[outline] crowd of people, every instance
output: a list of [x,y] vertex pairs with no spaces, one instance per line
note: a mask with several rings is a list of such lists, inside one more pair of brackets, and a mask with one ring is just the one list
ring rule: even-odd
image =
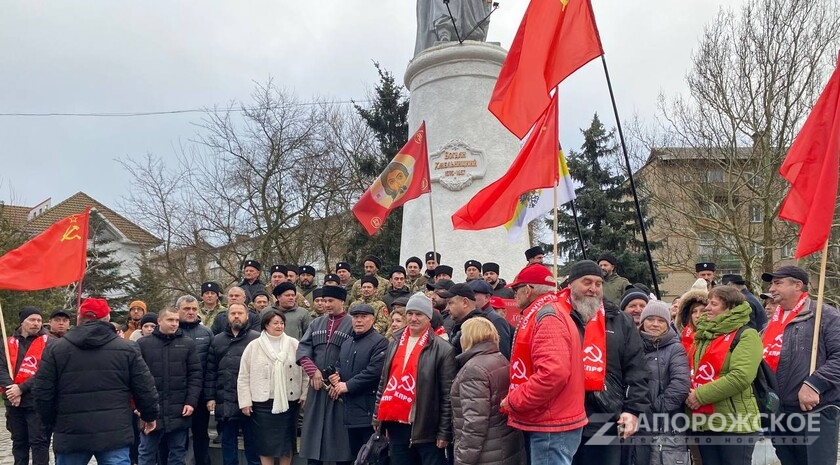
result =
[[[44,326],[42,311],[33,307],[20,308],[20,326],[7,341],[9,371],[0,370],[15,465],[48,465],[51,441],[58,465],[83,465],[94,456],[100,465],[210,464],[211,429],[217,430],[223,465],[238,465],[240,436],[248,465],[290,464],[295,454],[311,463],[351,464],[374,433],[386,435],[391,464],[609,464],[687,463],[750,464],[757,437],[770,434],[782,465],[836,463],[840,395],[840,311],[823,305],[815,371],[809,370],[817,307],[808,292],[809,275],[797,266],[783,266],[761,276],[769,286],[763,306],[738,275],[724,275],[718,285],[713,262],[696,264],[697,283],[670,304],[659,300],[644,283],[632,283],[619,275],[619,261],[610,253],[573,263],[561,283],[543,262],[543,251],[538,246],[525,252],[526,263],[509,285],[500,276],[499,264],[469,260],[464,265],[465,282],[453,282],[453,267],[441,264],[440,253],[411,258],[382,275],[379,257],[364,257],[364,276],[354,279],[349,263],[339,262],[318,286],[313,266],[272,265],[265,284],[261,263],[252,259],[243,263],[243,282],[224,291],[217,282],[202,282],[200,297],[184,295],[153,314],[142,301],[130,302],[127,323],[114,325],[107,300],[88,296],[75,312],[56,310]],[[758,404],[755,380],[765,367],[774,376],[778,418],[797,418],[810,426],[797,434],[810,440],[791,441],[792,431],[761,427],[766,405]],[[520,313],[508,319],[506,299],[515,301]],[[682,415],[688,419],[682,426],[671,420]]]

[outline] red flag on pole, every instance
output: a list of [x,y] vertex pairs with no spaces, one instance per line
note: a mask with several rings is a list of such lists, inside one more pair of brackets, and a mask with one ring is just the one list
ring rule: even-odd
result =
[[508,129],[521,140],[549,104],[551,90],[567,77],[593,59],[604,54],[589,0],[531,0],[498,77],[488,108]]
[[352,211],[369,235],[374,235],[381,227],[390,212],[408,201],[430,192],[430,178],[425,129],[425,121],[409,140],[353,207]]
[[790,184],[790,189],[784,200],[779,213],[779,218],[800,224],[799,240],[795,255],[797,259],[821,250],[828,239],[833,219],[838,186],[838,172],[840,168],[840,59],[838,56],[838,65],[788,152],[779,172]]
[[0,257],[0,289],[29,291],[45,289],[67,285],[81,280],[85,274],[90,206],[81,214],[74,214],[55,223],[41,233],[19,247]]
[[557,97],[556,92],[549,105],[540,118],[517,156],[506,173],[496,181],[482,189],[466,204],[452,215],[453,229],[472,230],[487,229],[505,224],[512,218],[521,195],[536,189],[555,187],[559,178],[558,135]]

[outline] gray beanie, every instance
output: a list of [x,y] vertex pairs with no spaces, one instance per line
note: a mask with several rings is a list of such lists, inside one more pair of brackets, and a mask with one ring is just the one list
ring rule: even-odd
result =
[[625,291],[620,303],[619,307],[623,312],[627,306],[631,301],[639,299],[643,300],[647,303],[651,301],[650,296],[642,290],[634,287],[632,287]]
[[426,315],[430,320],[433,314],[432,307],[432,301],[421,292],[417,292],[409,298],[406,307],[406,312],[411,311],[416,311]]
[[656,316],[661,318],[667,322],[671,322],[670,307],[667,303],[654,299],[649,301],[643,310],[640,317],[640,322],[643,322],[647,317]]

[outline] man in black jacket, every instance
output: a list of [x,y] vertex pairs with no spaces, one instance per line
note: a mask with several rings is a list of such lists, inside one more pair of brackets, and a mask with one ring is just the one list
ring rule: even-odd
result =
[[208,411],[215,413],[221,438],[223,465],[238,465],[238,445],[237,436],[239,429],[243,430],[245,453],[248,465],[260,465],[260,460],[253,448],[253,434],[245,417],[239,409],[237,391],[237,382],[242,354],[249,343],[259,337],[259,333],[248,330],[248,309],[243,303],[229,304],[227,313],[228,323],[222,333],[216,335],[211,343],[208,355],[204,386],[204,390]]
[[129,464],[129,447],[133,442],[131,400],[144,424],[144,432],[149,433],[155,429],[158,412],[158,397],[153,378],[134,343],[119,338],[110,322],[110,309],[104,299],[86,298],[79,308],[80,325],[72,329],[61,339],[56,340],[45,350],[34,388],[35,405],[44,422],[54,433],[53,447],[59,463],[70,465],[86,465],[94,455],[99,465]]
[[197,404],[202,385],[202,375],[200,363],[193,340],[185,337],[179,326],[179,314],[175,308],[167,307],[158,312],[158,325],[150,336],[142,338],[137,341],[140,351],[154,378],[156,387],[159,393],[159,412],[156,429],[148,433],[141,434],[138,452],[138,465],[156,465],[160,443],[166,444],[168,465],[183,465],[185,461],[188,430],[191,423],[190,418]]
[[[574,464],[591,464],[618,465],[621,460],[621,448],[615,443],[608,445],[587,445],[588,441],[608,422],[612,425],[600,434],[616,437],[621,426],[624,437],[630,437],[638,428],[638,416],[649,409],[648,373],[644,359],[643,342],[632,318],[611,302],[603,299],[603,276],[601,268],[594,261],[582,260],[572,265],[568,277],[572,307],[572,319],[578,327],[583,343],[585,369],[600,363],[605,363],[605,375],[602,389],[594,390],[586,389],[585,408],[590,421],[584,428],[580,445],[574,457]],[[604,347],[599,347],[599,343],[587,343],[586,331],[593,331],[599,327]],[[602,320],[603,326],[595,325]]]
[[332,387],[329,389],[330,397],[336,400],[342,397],[344,409],[344,423],[347,427],[352,455],[355,457],[374,431],[371,426],[376,397],[376,392],[382,372],[385,352],[389,342],[373,328],[375,320],[375,311],[370,305],[362,303],[356,306],[350,312],[353,325],[353,336],[342,344],[339,359],[338,373],[331,375],[329,379]]
[[494,292],[489,283],[483,280],[474,280],[469,283],[470,288],[474,291],[476,308],[480,310],[486,318],[491,321],[499,334],[499,351],[508,359],[510,359],[513,339],[513,329],[506,319],[497,312],[490,304],[490,300]]
[[[180,320],[179,327],[185,336],[193,340],[195,344],[202,370],[202,385],[206,371],[209,348],[214,336],[211,330],[203,324],[198,314],[198,300],[194,297],[187,294],[178,298],[176,302]],[[210,465],[209,452],[209,437],[208,433],[209,421],[209,412],[206,408],[206,399],[202,388],[198,403],[192,415],[192,424],[191,428],[193,457],[195,465]]]
[[11,434],[12,444],[12,453],[15,465],[28,465],[31,448],[33,465],[47,465],[49,461],[49,434],[36,410],[31,392],[35,375],[41,362],[43,353],[48,344],[51,344],[50,337],[42,326],[42,317],[39,309],[32,307],[24,307],[19,311],[20,327],[8,340],[11,363],[14,378],[10,377],[4,351],[0,351],[0,384],[5,392],[4,401],[6,409],[6,426]]
[[475,294],[468,283],[459,283],[454,285],[447,290],[442,290],[438,292],[438,296],[447,300],[447,307],[454,322],[455,322],[449,334],[449,340],[455,349],[456,356],[463,352],[460,341],[461,337],[461,326],[468,320],[475,317],[486,318],[484,314],[480,309],[476,307]]

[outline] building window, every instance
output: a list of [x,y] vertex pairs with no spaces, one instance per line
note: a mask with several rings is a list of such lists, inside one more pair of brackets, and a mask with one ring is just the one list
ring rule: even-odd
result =
[[781,257],[784,259],[789,259],[794,257],[795,250],[795,246],[791,243],[789,243],[782,246],[781,251]]
[[749,208],[749,215],[751,223],[761,223],[763,220],[763,213],[761,205],[753,204]]
[[715,254],[715,241],[713,235],[706,233],[702,233],[698,236],[697,243],[697,255],[703,259],[712,258]]
[[759,189],[762,185],[762,180],[761,175],[753,172],[746,172],[745,177],[747,182],[752,188]]
[[724,178],[725,174],[723,169],[711,169],[706,172],[706,182],[717,183],[724,182]]
[[762,255],[762,247],[760,244],[756,243],[750,243],[749,246],[748,250],[751,257],[761,259]]

